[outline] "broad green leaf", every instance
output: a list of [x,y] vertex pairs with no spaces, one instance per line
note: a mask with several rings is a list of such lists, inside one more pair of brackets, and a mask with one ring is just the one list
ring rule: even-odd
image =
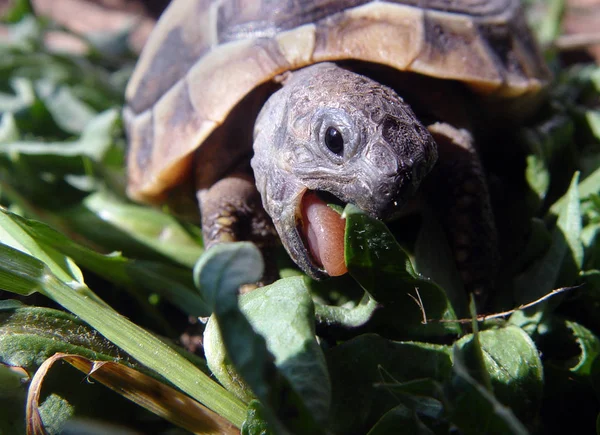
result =
[[[392,377],[389,373],[382,369],[380,374],[386,381],[376,385],[378,387],[392,393],[400,404],[410,410],[417,415],[421,417],[438,421],[442,419],[444,413],[442,388],[440,383],[432,379],[419,379],[401,383]],[[422,388],[426,389],[425,393],[418,391]]]
[[43,39],[45,27],[43,23],[35,18],[32,14],[26,13],[17,21],[16,21],[7,27],[9,32],[10,43],[13,48],[19,48],[25,51],[31,51],[40,49],[43,43]]
[[12,115],[16,112],[22,111],[35,104],[36,98],[33,83],[29,80],[17,77],[10,82],[10,85],[15,94],[0,93],[0,110],[3,114],[7,113]]
[[[581,269],[583,259],[583,247],[580,239],[582,226],[581,219],[578,186],[579,175],[575,173],[568,194],[568,200],[564,205],[559,215],[556,227],[553,232],[551,246],[543,257],[517,279],[515,299],[520,303],[531,302],[549,293],[552,289],[560,287],[559,279],[568,279],[567,284],[571,284],[579,270],[574,273],[573,268]],[[543,310],[547,304],[543,303],[536,306],[535,310]],[[567,271],[566,276],[561,276],[562,270]]]
[[565,174],[570,166],[564,154],[573,141],[574,129],[573,120],[560,110],[557,111],[533,126],[522,128],[520,132],[521,140],[528,148],[529,154],[526,160],[527,164],[525,174],[529,187],[537,195],[538,205],[543,204],[549,191],[552,182],[557,175],[553,168],[559,164]]
[[21,434],[25,432],[25,409],[24,405],[28,386],[30,378],[26,370],[19,367],[12,367],[0,363],[0,433],[5,434]]
[[570,368],[572,372],[582,376],[590,376],[592,369],[592,365],[594,361],[600,354],[600,339],[591,331],[587,328],[575,322],[569,321],[565,321],[566,326],[571,330],[576,341],[580,348],[581,352],[577,362],[574,366]]
[[[541,406],[543,385],[543,367],[536,347],[529,336],[519,328],[512,325],[504,328],[484,330],[478,333],[478,337],[482,352],[484,369],[489,377],[495,398],[511,409],[513,413],[525,421],[533,421]],[[471,376],[476,379],[482,376],[475,371],[480,369],[478,365],[473,366],[470,360],[470,355],[473,351],[474,335],[469,335],[460,339],[456,344],[456,352],[459,352],[461,360],[469,367]]]
[[114,142],[114,137],[119,121],[119,112],[113,109],[104,112],[91,119],[87,124],[79,139],[69,142],[49,142],[27,141],[0,144],[0,154],[11,160],[22,159],[30,165],[41,167],[47,167],[51,163],[56,173],[62,168],[75,173],[85,174],[86,168],[83,158],[87,158],[94,162],[100,163]]
[[271,423],[275,426],[282,424],[295,433],[322,433],[317,421],[327,413],[328,399],[327,375],[322,355],[314,337],[314,309],[301,277],[292,277],[252,292],[241,298],[238,308],[238,289],[244,284],[256,282],[261,278],[264,266],[259,250],[253,244],[246,242],[220,244],[205,252],[196,265],[194,273],[197,285],[214,312],[212,319],[205,332],[204,345],[209,366],[218,379],[247,402],[254,396],[262,403]]
[[0,362],[0,400],[14,398],[17,396],[22,395],[22,391],[24,386],[29,379],[27,372],[20,367],[14,367]]
[[593,361],[598,353],[598,339],[591,334],[589,330],[557,316],[551,316],[552,322],[548,321],[543,325],[544,329],[537,339],[544,361],[544,404],[540,432],[545,433],[552,431],[568,432],[572,426],[572,421],[565,421],[564,415],[578,415],[577,428],[579,433],[593,433],[595,426],[595,420],[598,413],[597,364]]
[[461,357],[459,349],[455,347],[453,359],[453,364],[454,375],[451,386],[448,392],[448,418],[462,433],[478,435],[482,433],[499,434],[514,434],[525,435],[529,432],[515,416],[509,407],[504,405],[497,400],[494,395],[472,377]]
[[[31,140],[0,143],[0,185],[7,199],[23,209],[30,217],[45,218],[48,214],[48,210],[59,210],[81,200],[86,192],[106,185],[118,189],[121,183],[116,171],[122,171],[121,164],[118,169],[107,167],[107,162],[114,159],[116,144],[115,134],[119,131],[119,113],[114,109],[102,113],[92,119],[81,136],[77,139],[63,142]],[[56,202],[57,192],[60,192],[61,202]]]
[[538,155],[534,154],[527,156],[526,177],[529,185],[540,201],[540,202],[544,200],[548,191],[550,184],[550,172],[544,160]]
[[20,133],[17,127],[14,117],[11,113],[3,113],[0,122],[0,144],[11,142],[18,140]]
[[[600,168],[598,168],[579,183],[578,188],[580,198],[586,198],[593,194],[598,194],[600,191]],[[551,214],[557,216],[564,210],[566,203],[570,201],[572,193],[569,191],[558,200],[550,207],[549,212]]]
[[318,322],[327,325],[337,325],[349,328],[353,328],[361,326],[367,323],[371,318],[373,314],[378,307],[377,303],[369,296],[366,294],[362,301],[352,308],[317,304],[315,304],[315,315]]
[[600,110],[590,110],[586,112],[586,119],[594,136],[595,136],[597,140],[600,140]]
[[[323,355],[314,337],[314,315],[312,302],[300,276],[280,280],[273,284],[255,290],[239,298],[240,309],[256,332],[264,337],[268,349],[275,358],[275,364],[302,398],[314,416],[322,422],[326,419],[331,395],[328,376]],[[252,395],[248,388],[244,386],[230,361],[234,361],[234,357],[226,355],[222,334],[233,334],[237,331],[228,331],[230,323],[225,320],[217,322],[211,317],[204,335],[204,344],[207,360],[212,371],[223,384],[246,402],[251,402]],[[251,361],[253,355],[249,354],[243,358]],[[243,341],[244,337],[240,335],[239,340]]]
[[467,316],[467,294],[462,280],[456,267],[456,261],[447,240],[447,235],[440,223],[439,218],[431,208],[425,208],[422,213],[422,222],[414,249],[414,264],[419,277],[428,277],[441,287],[444,291],[452,307],[460,317]]
[[50,80],[39,80],[36,84],[36,91],[39,96],[52,116],[57,125],[65,132],[76,134],[83,132],[86,126],[96,115],[96,111],[87,104],[76,97],[68,86],[60,85]]
[[442,384],[438,381],[428,378],[418,379],[405,382],[398,382],[394,379],[393,382],[388,382],[380,384],[379,386],[391,392],[398,392],[410,395],[432,398],[435,397],[442,397]]
[[400,403],[388,389],[394,389],[394,385],[389,383],[390,378],[399,383],[405,383],[413,380],[432,379],[442,382],[450,378],[452,367],[450,347],[427,343],[411,342],[394,342],[373,334],[365,334],[353,338],[328,350],[326,356],[331,378],[333,395],[330,429],[333,433],[366,432],[364,425],[367,421],[377,420],[385,413]]
[[75,410],[72,404],[62,397],[56,394],[50,394],[40,406],[39,411],[40,411],[41,419],[44,423],[44,429],[50,434],[60,434],[63,430],[67,421],[74,416]]
[[24,307],[20,308],[0,310],[0,363],[26,368],[31,374],[48,358],[58,352],[77,354],[96,360],[127,360],[128,356],[124,354],[113,344],[109,342],[97,332],[76,317],[68,313],[48,308]]
[[522,271],[544,255],[550,247],[552,242],[552,236],[550,232],[547,228],[543,220],[536,218],[531,219],[526,243],[515,258],[511,261],[510,268],[512,273],[515,274]]
[[546,332],[547,327],[546,323],[547,319],[544,315],[544,310],[518,310],[511,315],[508,322],[511,325],[519,327],[532,337],[536,337],[538,334],[542,334]]
[[[456,333],[461,329],[457,325],[450,323],[430,322],[423,324],[424,310],[426,319],[443,320],[455,319],[454,311],[442,289],[431,281],[417,275],[406,252],[400,247],[385,225],[381,221],[371,218],[352,205],[348,205],[344,212],[346,221],[345,257],[349,272],[361,285],[383,308],[375,312],[375,319],[385,323],[387,328],[399,334],[403,333],[418,337]],[[413,297],[422,301],[422,308],[418,305]]]
[[578,273],[583,264],[583,248],[581,240],[582,223],[581,218],[580,204],[579,203],[580,197],[578,189],[579,178],[579,174],[575,173],[571,185],[568,192],[569,200],[563,212],[559,216],[557,223],[557,227],[563,232],[569,250],[568,255],[570,255],[577,268]]
[[432,435],[435,433],[430,429],[420,420],[416,414],[409,409],[403,406],[397,406],[384,414],[382,418],[369,430],[368,435],[404,434]]
[[320,424],[326,420],[331,400],[331,387],[324,356],[315,336],[314,320],[315,316],[313,304],[302,277],[293,277],[280,280],[268,286],[257,289],[240,298],[240,308],[256,332],[264,336],[268,349],[275,357],[275,364],[290,383],[293,389],[298,393],[313,416]]
[[263,406],[256,400],[252,400],[248,406],[248,413],[241,430],[241,435],[270,435],[275,433],[271,431],[267,421],[267,417],[263,415],[264,411]]
[[[580,275],[581,286],[572,292],[572,297],[568,299],[571,310],[575,310],[577,316],[570,316],[572,320],[584,325],[597,335],[600,327],[600,319],[597,314],[600,310],[600,270],[595,268],[584,271]],[[600,248],[599,243],[594,242],[595,250],[590,256],[589,262],[591,267],[598,267],[600,258],[597,249]]]

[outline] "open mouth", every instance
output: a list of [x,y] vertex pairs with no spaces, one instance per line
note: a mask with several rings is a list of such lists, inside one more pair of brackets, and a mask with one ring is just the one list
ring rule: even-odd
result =
[[299,204],[297,227],[305,248],[310,255],[313,263],[318,267],[324,270],[330,276],[339,276],[344,274],[348,271],[345,264],[344,251],[345,221],[340,214],[327,205],[329,204],[344,205],[341,201],[328,192],[305,190]]

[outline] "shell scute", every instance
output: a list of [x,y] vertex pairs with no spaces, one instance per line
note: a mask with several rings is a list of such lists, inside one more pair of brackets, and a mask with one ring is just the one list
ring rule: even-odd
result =
[[[194,153],[225,121],[239,102],[252,91],[282,73],[318,62],[355,59],[440,78],[460,81],[479,93],[507,99],[537,94],[550,79],[550,74],[527,27],[518,0],[397,0],[393,1],[347,0],[244,1],[240,0],[174,0],[158,24],[141,56],[126,93],[128,105],[124,113],[130,144],[128,168],[129,176],[128,192],[135,198],[150,201],[159,199],[184,176],[191,166]],[[211,159],[212,164],[229,165],[224,151],[222,161]],[[218,151],[218,145],[210,144]]]

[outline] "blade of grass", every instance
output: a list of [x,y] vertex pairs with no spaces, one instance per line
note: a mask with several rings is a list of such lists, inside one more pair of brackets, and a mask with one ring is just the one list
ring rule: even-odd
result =
[[78,316],[112,342],[143,364],[161,375],[185,392],[231,422],[237,427],[241,427],[245,417],[245,406],[240,401],[211,379],[190,362],[166,344],[145,330],[131,322],[110,308],[97,302],[89,296],[90,290],[81,283],[77,290],[86,289],[83,294],[62,281],[41,261],[16,249],[0,243],[0,287],[8,291],[23,293],[27,294],[36,290],[46,295],[65,308]]

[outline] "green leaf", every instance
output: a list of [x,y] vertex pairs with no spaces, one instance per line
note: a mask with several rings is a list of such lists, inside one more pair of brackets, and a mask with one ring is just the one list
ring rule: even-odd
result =
[[57,352],[61,352],[80,355],[95,360],[115,360],[128,359],[127,355],[122,353],[119,349],[79,319],[68,313],[52,309],[32,307],[23,307],[15,309],[5,309],[0,311],[0,362],[13,366],[25,368],[32,374],[48,358]]
[[[423,308],[428,319],[447,320],[456,318],[451,305],[443,291],[433,282],[417,275],[407,254],[398,244],[383,222],[368,216],[354,206],[348,205],[344,211],[346,222],[345,257],[349,272],[361,285],[383,308],[375,313],[376,320],[385,323],[388,331],[392,328],[396,334],[410,334],[414,337],[419,337],[457,333],[461,330],[458,325],[452,323],[430,322],[423,324]],[[416,303],[413,297],[422,300],[422,308]]]
[[330,429],[333,433],[366,432],[364,426],[367,421],[377,420],[385,413],[399,404],[399,400],[390,393],[396,387],[388,382],[390,378],[399,383],[406,383],[413,380],[432,379],[442,382],[450,378],[452,367],[450,347],[427,343],[411,342],[394,342],[373,334],[365,334],[353,338],[328,350],[326,356],[332,383],[333,396]]
[[[533,421],[541,406],[543,385],[543,368],[538,351],[530,337],[522,330],[514,325],[503,328],[486,330],[478,333],[483,360],[483,368],[486,372],[485,377],[489,376],[494,395],[503,404],[510,407],[515,415],[525,421]],[[474,335],[467,335],[459,340],[456,344],[456,350],[459,354],[461,359],[470,369],[470,375],[476,379],[483,377],[477,371],[481,369],[477,364],[472,365],[469,355],[473,353]]]
[[346,328],[355,328],[366,324],[371,318],[373,314],[378,307],[377,302],[367,295],[366,295],[361,302],[354,307],[350,308],[319,304],[315,304],[315,315],[318,322],[327,325],[335,325],[342,326]]
[[[12,47],[21,49],[27,52],[39,49],[43,45],[44,28],[45,26],[31,14],[25,12],[20,19],[8,26],[10,41]],[[22,11],[26,12],[23,7]]]
[[69,133],[78,134],[84,131],[85,127],[97,114],[95,110],[87,104],[75,96],[70,87],[58,84],[51,80],[39,80],[36,84],[36,93],[44,103],[57,125],[64,131]]
[[510,408],[499,402],[493,394],[475,380],[471,375],[461,357],[459,349],[455,346],[453,362],[454,376],[449,394],[449,401],[448,418],[463,434],[471,434],[491,433],[496,434],[518,434],[527,435],[528,431],[512,412]]
[[[245,242],[220,244],[205,252],[198,262],[194,272],[197,285],[205,298],[212,306],[214,313],[205,332],[204,345],[209,367],[221,382],[247,402],[254,396],[260,400],[274,425],[279,423],[273,419],[276,415],[281,422],[296,433],[321,433],[316,421],[325,419],[329,400],[329,391],[326,367],[319,347],[314,336],[314,309],[302,277],[294,277],[278,281],[272,285],[255,290],[241,298],[238,309],[237,293],[241,285],[258,281],[262,277],[263,264],[260,252],[253,244]],[[246,382],[246,387],[237,374]]]
[[570,370],[572,372],[582,376],[590,376],[592,371],[592,365],[600,353],[600,339],[591,331],[585,327],[573,321],[565,321],[566,326],[571,330],[575,339],[581,350],[578,361]]
[[14,92],[14,95],[4,93],[0,93],[0,110],[3,114],[8,113],[13,114],[17,112],[22,111],[35,104],[36,98],[33,83],[29,80],[18,77],[10,81],[10,86]]
[[[579,173],[575,173],[567,195],[568,201],[564,205],[559,215],[558,221],[552,235],[552,243],[545,255],[522,275],[517,280],[515,284],[515,297],[518,303],[525,303],[534,301],[549,293],[552,289],[560,287],[560,279],[566,281],[566,285],[571,284],[579,272],[583,262],[583,246],[580,239],[582,227],[578,188]],[[545,309],[547,303],[542,303],[535,306],[534,310],[539,311]],[[561,271],[567,271],[566,276],[561,276]]]
[[3,22],[7,22],[14,23],[19,21],[23,19],[26,15],[35,13],[30,0],[14,0],[10,8],[3,13],[2,20]]
[[260,402],[253,400],[249,404],[247,417],[242,426],[241,431],[241,435],[269,435],[273,434],[268,424],[267,418],[264,414],[264,409]]
[[62,397],[56,394],[50,394],[40,406],[40,413],[46,430],[52,434],[58,434],[62,432],[66,423],[74,416],[75,412],[74,406]]
[[398,406],[385,413],[384,415],[371,429],[367,435],[407,434],[432,435],[435,433],[427,427],[412,411],[403,406]]
[[[579,198],[586,198],[593,194],[598,194],[600,191],[600,167],[578,184]],[[566,206],[566,205],[571,199],[572,192],[570,190],[552,205],[549,210],[549,214],[559,216]]]
[[600,110],[590,110],[586,112],[585,116],[593,135],[594,135],[597,140],[600,140]]
[[28,141],[0,144],[0,154],[12,160],[17,158],[22,159],[29,165],[40,167],[48,167],[49,164],[53,165],[55,173],[60,168],[66,168],[72,173],[85,174],[86,169],[85,162],[82,158],[87,158],[94,162],[101,163],[114,141],[114,137],[120,118],[117,110],[111,109],[96,116],[88,122],[79,139],[71,142],[42,142]]
[[[458,315],[462,317],[468,316],[466,290],[456,267],[456,261],[447,240],[447,235],[440,223],[439,218],[431,208],[423,207],[421,227],[414,247],[414,264],[419,277],[428,277],[443,289],[451,305]],[[437,255],[430,255],[433,251]],[[427,309],[427,314],[431,318],[429,314]]]
[[18,140],[20,133],[18,129],[13,114],[4,112],[2,115],[0,122],[0,144],[11,142]]
[[28,374],[19,367],[15,368],[0,362],[0,400],[22,396],[23,385],[29,380]]
[[526,177],[527,181],[533,192],[535,192],[541,203],[544,200],[548,191],[550,184],[550,172],[544,160],[539,156],[534,154],[527,156]]
[[529,7],[526,9],[528,13],[529,22],[532,26],[535,32],[538,41],[544,44],[550,44],[561,32],[562,17],[565,7],[565,0],[526,0],[525,2]]
[[101,192],[97,192],[88,196],[80,205],[62,212],[61,216],[67,219],[71,228],[88,239],[107,249],[117,249],[133,256],[157,260],[168,259],[181,265],[192,268],[204,250],[173,217],[156,209],[143,206],[126,203],[112,195]]
[[526,161],[527,165],[525,173],[528,184],[532,192],[536,194],[538,207],[544,202],[551,186],[551,181],[556,182],[557,175],[553,168],[558,164],[565,173],[569,163],[566,159],[565,151],[568,151],[573,141],[574,131],[574,125],[572,119],[561,110],[557,110],[549,116],[533,126],[525,127],[520,130],[520,138],[530,151]]
[[[240,309],[256,332],[264,337],[269,351],[275,358],[275,365],[288,380],[296,392],[303,398],[304,402],[316,419],[324,421],[327,415],[330,399],[330,384],[323,355],[314,337],[314,316],[312,302],[301,277],[291,277],[255,290],[240,297]],[[248,352],[244,355],[228,356],[225,350],[222,334],[236,334],[235,330],[228,331],[231,324],[225,318],[217,323],[212,317],[204,333],[204,344],[207,360],[212,371],[223,384],[241,398],[248,402],[252,399],[251,393],[245,389],[228,360],[242,359],[252,362],[253,355]],[[238,334],[237,340],[245,341],[245,337]],[[257,360],[257,369],[261,368]],[[239,372],[244,377],[244,372]]]
[[550,248],[552,241],[552,237],[551,233],[547,228],[543,220],[536,218],[531,218],[527,241],[518,254],[516,258],[511,261],[510,268],[513,276],[514,275],[521,272],[537,260],[541,258]]
[[315,419],[321,423],[325,422],[328,413],[331,399],[331,386],[323,353],[315,338],[314,307],[302,277],[292,277],[280,280],[271,285],[254,290],[240,298],[240,308],[256,332],[265,337],[268,349],[275,357],[275,364],[290,383],[292,387],[299,395]]
[[565,421],[564,415],[577,415],[578,420],[577,425],[578,431],[582,433],[592,433],[595,427],[595,419],[598,413],[598,394],[594,390],[598,366],[593,360],[597,352],[597,338],[593,337],[589,330],[581,329],[581,325],[570,325],[562,318],[554,315],[538,327],[539,334],[536,341],[544,359],[544,402],[541,432],[545,433],[556,430],[560,432],[569,431],[572,425],[572,421]]

